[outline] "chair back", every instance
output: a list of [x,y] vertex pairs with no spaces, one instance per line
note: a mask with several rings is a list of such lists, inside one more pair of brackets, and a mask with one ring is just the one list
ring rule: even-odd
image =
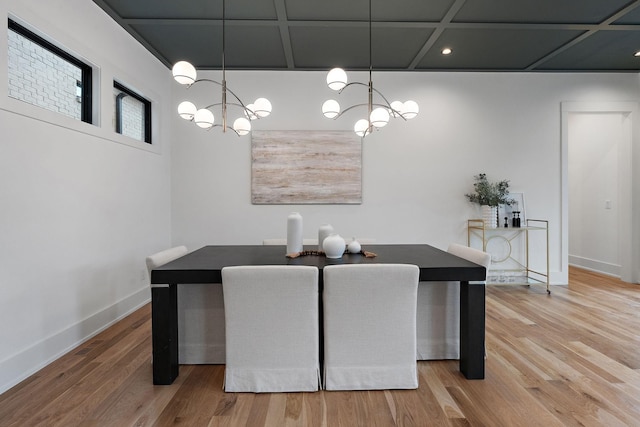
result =
[[225,311],[226,343],[225,391],[236,392],[271,392],[316,391],[319,387],[319,317],[318,268],[310,266],[236,266],[222,268],[222,279]]
[[[484,266],[487,271],[487,275],[491,262],[491,255],[478,249],[473,248],[466,246],[454,243],[449,245],[447,252],[457,256],[465,259],[476,264]],[[486,281],[486,275],[485,278]]]
[[146,257],[146,264],[149,275],[149,280],[151,277],[151,270],[161,266],[188,253],[187,246],[175,246],[177,247],[170,248]]
[[416,265],[396,264],[350,264],[326,266],[323,271],[324,285],[323,295],[324,335],[324,385],[327,390],[404,389],[418,388],[416,357],[416,304],[419,270]]

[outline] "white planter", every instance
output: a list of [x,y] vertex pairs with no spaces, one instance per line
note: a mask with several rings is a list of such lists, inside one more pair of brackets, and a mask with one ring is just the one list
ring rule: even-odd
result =
[[486,228],[498,228],[497,215],[497,211],[498,207],[494,206],[482,205],[481,207],[482,217],[484,224]]

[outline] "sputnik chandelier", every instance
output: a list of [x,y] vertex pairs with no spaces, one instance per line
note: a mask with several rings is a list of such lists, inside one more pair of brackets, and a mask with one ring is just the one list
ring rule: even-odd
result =
[[[408,120],[418,116],[419,106],[415,101],[409,100],[404,102],[398,101],[389,102],[386,97],[373,86],[372,77],[372,29],[371,0],[369,0],[369,83],[353,82],[348,83],[347,74],[342,68],[333,68],[327,75],[326,81],[329,88],[341,94],[347,88],[353,85],[368,86],[368,98],[366,103],[356,104],[342,110],[338,101],[331,99],[324,102],[322,106],[322,111],[325,117],[332,119],[336,119],[342,116],[346,112],[359,107],[367,107],[368,117],[357,121],[354,126],[355,133],[359,136],[364,137],[376,130],[387,125],[391,117]],[[378,96],[374,102],[374,94]]]
[[[183,119],[192,121],[198,126],[205,129],[209,129],[213,127],[222,127],[223,133],[229,128],[227,121],[227,112],[229,106],[239,107],[244,116],[237,117],[230,128],[239,136],[247,135],[251,130],[251,120],[263,118],[271,114],[272,106],[269,100],[265,98],[258,98],[251,104],[245,105],[233,91],[227,87],[226,81],[225,58],[225,0],[222,1],[222,83],[209,79],[197,79],[197,72],[194,66],[186,61],[179,61],[172,68],[173,77],[180,84],[187,85],[187,89],[199,82],[208,82],[221,86],[222,92],[221,101],[199,109],[191,101],[183,101],[178,106],[178,113]],[[212,110],[220,108],[221,124],[215,123],[215,117]],[[231,94],[235,101],[227,102],[227,93]]]

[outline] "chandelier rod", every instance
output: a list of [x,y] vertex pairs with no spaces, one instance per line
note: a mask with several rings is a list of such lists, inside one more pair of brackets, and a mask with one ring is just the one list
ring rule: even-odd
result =
[[226,18],[225,9],[225,0],[223,0],[222,3],[222,100],[222,124],[223,132],[226,132],[227,124],[227,113],[226,90],[227,90],[226,85],[225,50],[225,16]]
[[370,134],[373,130],[373,125],[370,118],[373,110],[373,93],[372,70],[372,0],[369,0],[369,77],[368,100],[368,114],[369,122],[368,131]]
[[369,76],[370,82],[372,79],[372,0],[369,0]]

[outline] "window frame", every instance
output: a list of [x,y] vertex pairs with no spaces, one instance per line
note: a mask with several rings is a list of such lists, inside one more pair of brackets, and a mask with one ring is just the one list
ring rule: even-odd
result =
[[93,124],[93,116],[92,93],[93,89],[92,78],[92,67],[54,44],[18,23],[12,19],[8,17],[8,29],[11,30],[48,51],[68,62],[78,67],[81,71],[82,85],[81,108],[81,121],[86,123]]
[[[152,145],[152,126],[151,101],[145,98],[141,95],[130,89],[118,81],[114,80],[113,83],[113,87],[125,94],[132,97],[140,102],[144,105],[144,141],[140,141]],[[119,95],[116,98],[115,112],[116,118],[116,132],[122,136],[122,111],[121,107],[122,99]]]

